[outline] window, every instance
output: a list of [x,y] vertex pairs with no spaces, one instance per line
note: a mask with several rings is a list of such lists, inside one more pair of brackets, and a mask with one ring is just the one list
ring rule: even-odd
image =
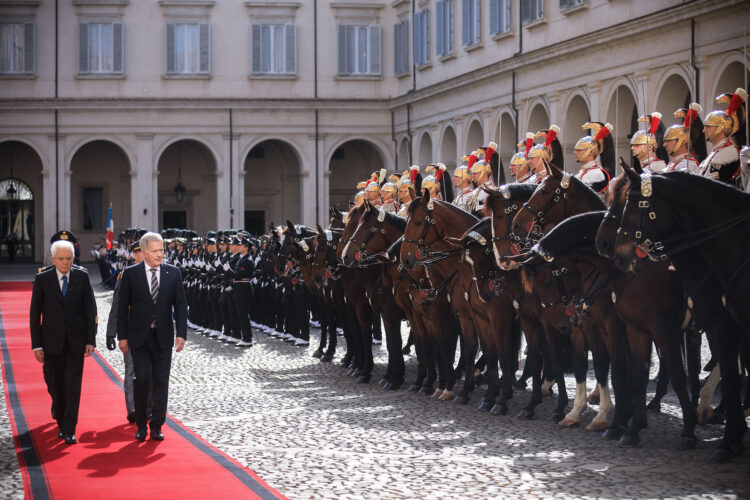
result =
[[521,7],[522,21],[525,23],[537,20],[543,18],[543,0],[521,0]]
[[394,71],[395,75],[401,75],[406,73],[409,71],[408,58],[408,21],[405,20],[394,25]]
[[438,57],[446,56],[453,53],[453,0],[438,0],[436,4],[436,37],[437,46],[436,51]]
[[85,74],[90,73],[123,73],[123,23],[92,23],[80,22],[79,27],[79,73]]
[[252,73],[257,74],[296,74],[296,24],[252,24]]
[[414,57],[414,64],[417,66],[423,65],[429,62],[429,9],[425,9],[420,12],[414,14],[414,47],[413,51]]
[[464,47],[478,44],[480,41],[480,0],[462,0],[462,40]]
[[560,3],[560,9],[563,10],[569,8],[578,6],[583,5],[584,1],[582,0],[560,0],[559,5]]
[[103,211],[104,211],[103,198],[103,188],[83,188],[83,230],[101,230],[105,229]]
[[33,23],[0,23],[0,74],[29,74],[34,72],[34,27]]
[[338,25],[339,51],[338,55],[339,75],[381,75],[381,29],[379,25],[360,26],[350,25]]
[[490,0],[490,34],[495,35],[510,32],[510,0]]
[[210,31],[208,23],[195,23],[191,24],[175,23],[167,23],[167,74],[207,74],[210,70],[209,58],[210,50]]

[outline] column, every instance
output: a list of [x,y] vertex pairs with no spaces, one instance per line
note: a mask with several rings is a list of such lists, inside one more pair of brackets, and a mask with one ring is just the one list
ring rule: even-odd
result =
[[[218,228],[223,227],[234,227],[229,221],[236,223],[236,219],[230,216],[230,208],[231,204],[230,197],[230,184],[234,183],[230,174],[230,161],[232,161],[232,170],[234,170],[235,164],[233,152],[234,149],[230,143],[230,139],[229,134],[222,134],[223,148],[222,147],[223,155],[221,160],[217,158],[216,173],[216,205],[217,219],[213,225]],[[231,186],[232,192],[235,186]]]
[[562,127],[561,120],[564,117],[561,109],[560,108],[561,92],[557,91],[549,94],[548,97],[550,108],[550,124],[544,126],[547,128],[552,124],[555,124]]
[[592,83],[587,86],[590,99],[589,108],[590,115],[590,119],[593,121],[607,122],[603,114],[600,114],[600,110],[601,86],[601,81],[597,81]]
[[[316,223],[320,223],[324,228],[326,224],[328,212],[327,205],[322,204],[323,198],[322,187],[324,183],[321,175],[316,177],[315,136],[314,132],[306,135],[306,141],[301,142],[303,148],[300,152],[299,179],[300,212],[298,220],[306,226],[314,228]],[[320,169],[324,171],[322,160],[318,159]],[[317,206],[317,219],[316,216],[316,204]]]
[[154,231],[158,229],[158,209],[157,202],[152,185],[156,181],[153,174],[155,167],[153,156],[153,140],[154,134],[136,134],[136,162],[131,171],[131,222],[134,227],[142,227]]
[[432,141],[432,148],[431,155],[432,161],[436,163],[441,162],[445,163],[446,159],[442,158],[441,155],[440,147],[442,144],[441,138],[439,136],[441,123],[430,123],[429,128],[431,133]]
[[635,73],[633,77],[636,84],[635,92],[636,92],[635,98],[637,106],[638,114],[639,116],[646,113],[649,113],[653,105],[652,101],[656,98],[649,95],[649,90],[648,86],[649,82],[649,72],[644,70]]

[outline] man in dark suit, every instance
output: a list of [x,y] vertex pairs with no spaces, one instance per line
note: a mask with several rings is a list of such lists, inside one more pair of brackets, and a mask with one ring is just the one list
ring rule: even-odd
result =
[[[187,310],[182,278],[178,268],[162,263],[164,254],[162,237],[158,234],[149,232],[141,236],[140,243],[144,258],[143,263],[126,268],[122,275],[117,315],[119,346],[123,353],[131,352],[135,374],[134,394],[137,431],[134,438],[139,441],[145,440],[147,423],[150,428],[152,440],[164,440],[161,428],[165,421],[168,396],[168,386],[173,346],[178,353],[184,348],[187,331]],[[152,418],[147,422],[146,407],[150,381],[152,385]]]
[[40,272],[35,278],[30,309],[30,329],[33,349],[37,360],[44,363],[45,382],[52,397],[54,413],[58,424],[58,436],[68,444],[76,444],[75,430],[78,418],[84,357],[92,354],[95,347],[97,312],[94,296],[87,273],[83,270],[73,267],[75,247],[68,241],[61,240],[53,243],[51,247],[53,267]]

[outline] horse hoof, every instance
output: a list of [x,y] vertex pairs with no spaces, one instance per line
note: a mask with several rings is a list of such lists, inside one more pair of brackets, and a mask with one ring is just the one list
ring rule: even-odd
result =
[[560,427],[567,428],[572,428],[577,427],[580,425],[580,421],[575,420],[571,418],[566,417],[559,421],[558,424]]
[[478,408],[480,412],[489,412],[493,406],[493,405],[492,401],[482,400]]
[[631,435],[626,434],[621,437],[619,441],[619,446],[626,448],[633,448],[638,445],[640,441],[639,437]]
[[434,399],[439,399],[442,395],[444,391],[443,390],[438,388],[429,396]]
[[457,404],[461,404],[464,405],[468,404],[469,400],[469,397],[465,395],[459,394],[458,394],[453,398],[453,402]]
[[592,421],[586,428],[587,431],[604,431],[607,429],[607,425],[608,425],[606,421],[600,422],[598,422]]
[[661,403],[656,400],[652,400],[651,402],[646,405],[646,409],[651,412],[660,413],[661,411]]
[[530,420],[534,419],[535,413],[533,410],[523,409],[518,415],[519,419]]
[[312,357],[317,358],[321,358],[323,355],[323,351],[319,351],[317,350],[312,353]]
[[731,456],[730,451],[726,450],[720,448],[716,450],[712,454],[709,459],[709,463],[715,463],[722,464],[726,463],[730,460]]
[[697,441],[698,440],[694,437],[682,437],[680,438],[679,447],[677,447],[681,450],[691,450],[695,448]]
[[561,412],[555,412],[551,414],[550,420],[556,423],[558,423],[564,419],[565,415]]
[[431,395],[434,391],[434,389],[430,386],[422,386],[417,392],[420,394],[427,395]]
[[415,394],[419,392],[421,386],[414,384],[409,387],[408,392]]
[[340,366],[345,367],[345,368],[348,367],[351,360],[352,359],[342,358],[340,362]]
[[446,390],[437,398],[441,401],[448,401],[453,399],[454,395],[453,391],[447,390]]
[[622,433],[620,429],[607,428],[602,435],[602,437],[606,440],[614,441],[615,440],[619,440],[622,435]]
[[508,412],[508,406],[504,404],[496,404],[490,409],[490,414],[495,416],[502,415],[506,415]]
[[357,377],[356,382],[356,383],[360,384],[364,384],[369,383],[370,377],[369,375],[361,375]]
[[333,358],[333,356],[329,354],[325,354],[320,358],[320,362],[325,362],[323,363],[331,362]]

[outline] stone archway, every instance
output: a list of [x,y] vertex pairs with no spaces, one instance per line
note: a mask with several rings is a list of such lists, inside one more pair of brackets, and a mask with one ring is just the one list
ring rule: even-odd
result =
[[425,132],[422,136],[420,142],[418,150],[417,164],[423,167],[430,164],[436,162],[432,157],[432,140],[430,134]]
[[[740,61],[734,61],[727,66],[716,81],[715,89],[712,96],[717,96],[723,93],[733,93],[738,88],[744,88],[745,84],[745,77],[743,74],[744,67]],[[748,81],[750,81],[750,71],[747,74]],[[703,111],[710,112],[711,109]]]
[[407,138],[401,140],[398,151],[398,162],[397,169],[399,173],[403,172],[410,168],[409,151],[409,142]]
[[573,172],[577,171],[579,166],[576,161],[573,150],[577,141],[585,135],[582,126],[591,119],[589,108],[586,102],[580,95],[576,95],[569,103],[565,116],[565,120],[561,132],[561,141],[563,148],[566,170]]
[[458,157],[456,135],[452,127],[448,126],[444,131],[440,147],[440,156],[439,161],[445,164],[449,171],[452,173],[457,165]]
[[361,139],[353,139],[338,146],[331,157],[329,165],[329,204],[341,210],[348,211],[350,202],[352,202],[357,191],[356,186],[359,182],[367,179],[372,173],[385,167],[383,158],[376,146],[369,142]]
[[[542,104],[539,103],[535,105],[530,114],[527,128],[529,132],[535,133],[541,130],[548,129],[550,126],[550,120],[547,112]],[[525,138],[525,132],[523,135]]]
[[659,96],[656,102],[656,108],[653,110],[646,110],[646,114],[655,111],[662,113],[662,119],[665,127],[669,126],[673,122],[672,115],[678,108],[689,106],[692,100],[692,96],[688,84],[682,77],[677,74],[672,74],[664,83],[658,95]]
[[90,260],[89,250],[106,235],[107,210],[111,204],[113,216],[115,237],[122,230],[130,226],[131,215],[130,176],[131,167],[126,153],[115,143],[105,140],[95,140],[82,145],[73,155],[70,165],[71,174],[70,183],[70,229],[79,238],[82,261]]
[[484,136],[483,129],[481,123],[477,120],[473,120],[468,128],[466,144],[464,151],[468,154],[475,150],[484,146]]
[[510,173],[509,166],[511,158],[517,151],[517,145],[520,139],[516,137],[516,131],[513,119],[509,113],[503,113],[500,118],[498,130],[498,139],[499,155],[504,167],[505,175],[505,180],[513,179]]
[[[622,157],[628,159],[632,157],[630,150],[630,140],[634,132],[638,130],[638,112],[635,98],[631,90],[625,85],[620,85],[614,91],[610,99],[606,117],[606,121],[612,124],[614,128],[612,134],[615,147],[615,159]],[[619,161],[617,161],[618,165],[615,170],[620,173]]]
[[265,233],[269,223],[282,224],[288,219],[297,225],[302,220],[301,203],[300,160],[294,148],[287,142],[276,139],[264,140],[252,148],[244,162],[244,228],[253,234]]
[[[203,235],[210,230],[223,229],[227,228],[217,228],[217,217],[216,160],[207,146],[193,139],[183,139],[170,144],[163,152],[158,161],[158,194],[159,228],[186,228],[194,230]],[[178,200],[175,189],[179,182],[185,188],[183,200]]]

